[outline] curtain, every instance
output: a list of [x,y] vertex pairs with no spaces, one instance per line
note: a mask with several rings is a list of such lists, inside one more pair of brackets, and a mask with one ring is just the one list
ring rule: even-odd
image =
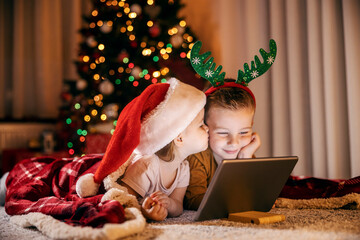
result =
[[262,48],[269,51],[269,38],[277,41],[278,51],[275,62],[269,71],[249,84],[256,97],[257,105],[254,123],[254,130],[259,133],[263,144],[256,154],[257,157],[295,155],[300,158],[292,174],[296,175],[313,176],[323,178],[348,178],[360,175],[360,26],[360,0],[306,0],[229,0],[221,1],[211,0],[185,1],[186,6],[182,13],[189,25],[203,43],[203,52],[211,51],[217,65],[222,65],[227,77],[237,78],[237,69],[243,68],[243,64],[252,62],[255,54],[261,57],[258,50]]
[[0,0],[0,119],[57,119],[60,105],[60,95],[64,79],[77,79],[77,74],[73,62],[77,56],[76,47],[81,37],[77,33],[81,26],[81,17],[83,12],[87,10],[88,1],[78,0],[16,0],[12,1]]

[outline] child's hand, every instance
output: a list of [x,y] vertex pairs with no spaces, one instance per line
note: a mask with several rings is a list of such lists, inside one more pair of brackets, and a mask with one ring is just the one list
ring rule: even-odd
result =
[[146,218],[151,219],[157,221],[161,221],[163,220],[167,217],[168,213],[167,209],[161,205],[158,201],[153,200],[151,197],[147,197],[144,201],[142,205],[142,212]]
[[153,200],[154,201],[158,202],[162,206],[166,208],[167,209],[169,208],[170,204],[170,199],[167,195],[160,191],[157,191],[153,193],[150,196]]
[[259,147],[260,147],[261,143],[260,137],[257,133],[253,132],[252,135],[250,143],[242,148],[239,153],[238,156],[238,158],[252,158],[252,157]]

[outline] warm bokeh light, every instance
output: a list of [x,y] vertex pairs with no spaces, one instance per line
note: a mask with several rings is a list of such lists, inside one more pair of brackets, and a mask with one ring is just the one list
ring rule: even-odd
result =
[[88,62],[90,60],[89,56],[83,56],[83,60],[82,58],[83,62]]
[[100,117],[101,120],[105,121],[107,118],[108,117],[104,114],[103,113]]
[[99,112],[95,109],[94,108],[91,112],[92,117],[93,116],[96,116],[98,113]]
[[179,24],[181,27],[185,27],[186,25],[186,21],[185,20],[181,20]]
[[132,13],[129,13],[128,17],[129,15],[129,18],[133,19],[137,17],[137,14],[134,12],[130,12]]
[[151,20],[147,22],[147,26],[150,27],[152,27],[154,25],[153,20],[152,22]]
[[98,11],[97,10],[93,10],[91,14],[93,15],[91,16],[95,16],[94,17],[98,15]]
[[104,50],[105,47],[104,44],[99,44],[98,47],[99,50]]
[[99,74],[95,74],[93,77],[94,81],[95,79],[96,81],[100,79],[100,75]]
[[89,122],[91,119],[92,118],[88,115],[85,115],[84,117],[84,121]]
[[153,75],[154,78],[156,78],[160,76],[160,71],[154,71],[152,75]]

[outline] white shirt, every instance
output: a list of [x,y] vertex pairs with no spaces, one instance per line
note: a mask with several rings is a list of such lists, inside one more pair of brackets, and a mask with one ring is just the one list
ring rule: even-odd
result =
[[160,191],[164,193],[168,196],[177,188],[186,187],[189,185],[190,174],[189,165],[187,159],[180,163],[179,167],[178,167],[175,179],[171,186],[167,188],[163,185],[160,172],[160,161],[163,161],[154,154],[149,156],[139,157],[136,161],[136,158],[127,168],[121,180],[123,182],[129,186],[140,195],[144,198],[148,196],[153,192]]

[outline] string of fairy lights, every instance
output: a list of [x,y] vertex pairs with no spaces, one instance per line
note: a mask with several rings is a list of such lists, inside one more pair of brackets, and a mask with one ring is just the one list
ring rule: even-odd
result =
[[[141,55],[136,58],[147,58],[156,63],[170,59],[170,55],[174,54],[174,48],[181,59],[190,58],[190,51],[193,45],[194,38],[190,34],[185,31],[187,25],[186,21],[181,19],[173,26],[165,30],[160,28],[156,18],[159,11],[154,0],[147,0],[145,8],[136,3],[132,3],[131,5],[124,0],[98,0],[108,7],[117,9],[116,18],[112,20],[99,18],[100,13],[98,8],[91,11],[91,16],[94,21],[89,22],[88,27],[89,30],[99,29],[102,34],[108,34],[113,31],[117,31],[127,37],[131,47],[141,51]],[[119,53],[117,57],[118,64],[115,69],[112,65],[106,72],[96,71],[102,66],[109,63],[106,54],[106,50],[109,46],[104,42],[100,42],[98,38],[91,36],[86,36],[86,42],[88,46],[96,50],[96,54],[80,54],[79,59],[81,64],[88,67],[88,72],[92,74],[89,78],[99,85],[99,93],[88,99],[86,103],[90,107],[87,113],[82,114],[84,122],[88,124],[96,118],[105,121],[109,120],[109,114],[100,110],[104,105],[103,101],[105,96],[112,93],[116,87],[125,81],[131,83],[133,87],[138,87],[142,81],[151,81],[151,83],[166,82],[170,69],[167,67],[162,67],[158,69],[153,69],[141,68],[126,50]],[[141,17],[141,21],[148,30],[149,38],[138,39],[136,32],[137,28],[135,22]],[[88,130],[80,128],[76,130],[79,142],[85,143]],[[160,35],[160,31],[167,31],[169,41],[154,40]],[[69,154],[73,155],[75,153],[73,140],[67,143]],[[84,104],[80,102],[76,102],[73,106],[76,111],[81,111]],[[84,80],[80,80],[76,85],[81,89],[85,88],[88,83]],[[150,16],[146,21],[142,20],[144,11]],[[121,27],[113,27],[120,25],[117,22],[121,17],[124,23]],[[112,105],[112,113],[117,112],[119,108],[115,105]],[[73,120],[70,117],[65,120],[67,124],[71,124]],[[174,4],[174,0],[170,0],[166,2],[170,5]],[[112,124],[116,127],[116,119]],[[113,134],[114,128],[109,132]]]

